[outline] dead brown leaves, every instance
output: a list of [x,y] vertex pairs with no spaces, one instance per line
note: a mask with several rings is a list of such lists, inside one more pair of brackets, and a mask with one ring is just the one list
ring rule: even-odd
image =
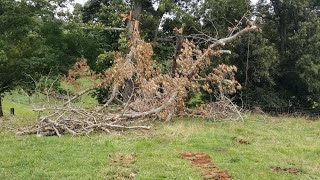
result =
[[80,84],[79,83],[77,80],[78,79],[81,77],[88,77],[92,78],[92,75],[93,73],[87,63],[87,60],[82,58],[78,62],[74,64],[70,70],[68,72],[68,76],[65,76],[64,78],[65,82],[66,82],[74,86],[76,90],[77,89],[78,89]]
[[129,52],[125,55],[117,53],[114,61],[114,65],[103,73],[95,77],[99,77],[99,88],[109,88],[119,90],[114,97],[122,96],[121,90],[127,88],[127,81],[132,81],[132,92],[130,100],[126,106],[129,109],[139,112],[155,109],[165,104],[172,94],[177,93],[175,100],[162,111],[157,113],[156,118],[169,120],[173,116],[185,113],[186,104],[185,104],[188,94],[192,92],[198,92],[202,89],[210,93],[224,97],[235,92],[241,88],[240,84],[235,79],[236,67],[223,64],[219,65],[218,67],[208,71],[212,62],[211,57],[217,54],[213,52],[219,52],[220,48],[205,50],[203,51],[193,43],[187,40],[184,41],[182,51],[177,60],[177,71],[174,78],[168,74],[162,73],[159,65],[153,59],[153,48],[151,44],[146,42],[141,39],[139,34],[133,32]]

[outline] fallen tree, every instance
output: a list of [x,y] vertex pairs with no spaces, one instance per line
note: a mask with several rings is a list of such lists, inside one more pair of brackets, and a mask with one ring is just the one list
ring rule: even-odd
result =
[[[113,131],[122,131],[130,129],[150,129],[150,126],[140,125],[147,119],[155,119],[168,121],[177,116],[198,116],[206,118],[223,118],[235,116],[242,117],[238,109],[226,95],[232,94],[241,89],[241,85],[235,80],[236,67],[222,64],[213,69],[209,69],[213,57],[232,53],[228,50],[223,50],[224,46],[238,37],[246,33],[258,31],[258,27],[253,24],[228,37],[217,40],[212,43],[204,50],[200,49],[190,40],[183,38],[179,53],[175,53],[175,67],[173,71],[169,73],[162,73],[160,68],[153,59],[153,49],[152,44],[144,41],[140,38],[139,32],[137,27],[139,23],[133,23],[137,25],[134,29],[130,41],[130,48],[127,54],[118,53],[114,61],[114,65],[103,73],[97,74],[90,72],[91,76],[95,81],[95,85],[78,93],[67,101],[60,107],[41,108],[41,111],[48,111],[50,115],[40,117],[37,125],[19,131],[18,134],[56,135],[61,136],[62,134],[83,135],[88,135],[93,132],[100,131],[109,133]],[[75,106],[73,102],[81,96],[99,88],[105,88],[111,90],[110,96],[103,105],[94,109],[87,109]],[[203,89],[209,93],[219,93],[218,101],[213,103],[202,105],[195,109],[188,109],[185,103],[188,93],[193,92],[198,92]],[[82,71],[91,71],[84,59],[75,65],[69,72],[68,81],[74,83]],[[131,84],[131,95],[124,101],[125,97],[122,93],[128,84]],[[110,110],[110,103],[117,101],[116,109]]]

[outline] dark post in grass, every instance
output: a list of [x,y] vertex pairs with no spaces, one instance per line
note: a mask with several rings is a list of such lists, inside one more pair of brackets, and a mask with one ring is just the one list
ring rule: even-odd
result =
[[0,118],[3,117],[2,103],[2,100],[0,95]]
[[15,108],[10,108],[10,114],[13,115],[15,114],[14,109]]

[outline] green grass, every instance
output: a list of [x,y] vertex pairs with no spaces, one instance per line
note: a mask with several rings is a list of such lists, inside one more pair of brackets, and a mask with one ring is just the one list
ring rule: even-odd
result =
[[[62,81],[61,84],[61,88],[65,90],[71,92],[69,93],[74,94],[94,85],[93,81],[87,78],[81,78],[77,80],[77,82],[79,85],[79,87],[75,88],[75,86],[66,82]],[[84,95],[79,98],[76,104],[77,105],[88,108],[89,108],[99,104],[98,103],[96,99],[92,97],[93,96],[89,93]]]
[[[37,115],[30,106],[27,98],[16,91],[5,97],[3,103],[6,118],[0,119],[0,179],[114,179],[126,176],[134,172],[136,179],[201,179],[200,170],[192,166],[190,162],[179,158],[180,153],[187,152],[201,152],[209,154],[214,162],[222,169],[227,169],[234,179],[304,179],[320,179],[320,121],[311,121],[300,118],[248,116],[243,122],[213,122],[197,119],[177,119],[173,122],[167,123],[155,123],[152,130],[147,132],[137,131],[130,132],[120,135],[95,134],[90,137],[80,137],[64,136],[60,138],[56,137],[16,136],[13,131],[3,127],[17,128],[36,123]],[[117,153],[136,153],[136,162],[127,168],[113,164],[109,156]],[[298,168],[301,172],[298,176],[284,172],[273,172],[272,167],[291,168]],[[235,138],[250,142],[249,146],[235,142]],[[32,97],[35,102],[42,103],[44,96]],[[13,106],[16,110],[16,116],[9,116],[9,110]],[[86,103],[82,100],[77,103]]]
[[[19,89],[14,90],[9,93],[6,93],[3,99],[3,108],[5,115],[10,115],[10,108],[15,108],[15,113],[20,117],[24,117],[19,120],[24,120],[27,124],[31,118],[35,120],[38,115],[33,111],[33,107],[40,108],[44,107],[44,105],[57,106],[62,105],[63,101],[57,98],[49,97],[49,103],[45,94],[37,92],[30,96],[25,92],[21,89],[17,88]],[[63,81],[61,83],[61,89],[68,91],[71,93],[70,97],[79,92],[93,85],[93,83],[87,79],[83,78],[78,80],[79,82],[79,86],[77,90],[75,90],[75,87]],[[96,99],[92,97],[90,93],[82,96],[73,104],[76,106],[80,106],[86,108],[90,108],[99,104]]]
[[[131,167],[137,175],[136,179],[201,179],[199,169],[193,167],[189,161],[180,159],[178,154],[188,151],[208,153],[221,169],[228,169],[234,179],[320,179],[320,122],[301,119],[279,118],[268,117],[263,120],[257,116],[250,116],[243,122],[213,122],[195,119],[176,120],[170,123],[157,123],[150,132],[130,132],[124,135],[111,135],[97,134],[90,137],[77,137],[65,136],[60,138],[56,137],[42,137],[28,136],[16,137],[13,133],[1,129],[0,138],[0,179],[114,179],[115,176],[127,173],[125,169],[119,168],[110,162],[109,155],[116,153],[133,153],[137,154],[136,161]],[[301,175],[294,175],[284,172],[273,172],[271,168],[275,166],[283,168],[293,167],[301,171]],[[19,124],[21,116],[14,119],[6,119],[2,124],[8,123]],[[248,141],[252,144],[247,145],[236,143],[234,137]]]

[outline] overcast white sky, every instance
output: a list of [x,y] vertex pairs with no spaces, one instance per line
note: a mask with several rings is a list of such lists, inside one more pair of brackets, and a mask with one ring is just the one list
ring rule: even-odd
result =
[[[75,0],[76,3],[83,4],[89,0]],[[254,4],[258,2],[258,0],[250,0],[253,2],[251,3],[255,3]]]
[[75,0],[75,2],[80,4],[84,4],[87,0]]

